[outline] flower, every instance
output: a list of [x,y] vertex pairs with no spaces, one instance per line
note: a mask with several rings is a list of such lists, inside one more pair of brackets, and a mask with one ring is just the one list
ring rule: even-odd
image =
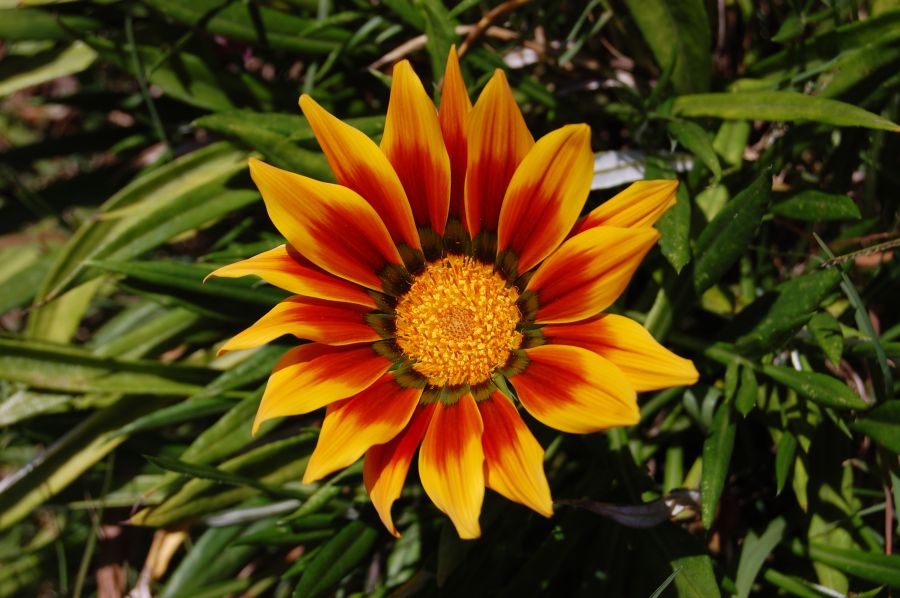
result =
[[594,174],[588,125],[566,125],[534,142],[500,69],[491,78],[473,108],[466,92],[454,48],[448,60],[438,112],[407,61],[396,64],[381,146],[304,96],[299,101],[336,177],[337,184],[322,183],[251,159],[249,168],[273,222],[288,243],[212,273],[216,276],[235,277],[253,274],[294,294],[226,343],[222,350],[253,348],[288,333],[311,342],[289,350],[275,367],[260,404],[253,430],[270,418],[308,413],[327,406],[317,446],[307,465],[304,482],[313,482],[364,457],[364,483],[382,522],[397,536],[390,508],[401,492],[416,449],[421,483],[436,506],[450,517],[461,538],[477,538],[485,486],[548,517],[552,514],[551,495],[543,469],[543,450],[518,413],[517,403],[543,424],[570,433],[585,433],[638,423],[636,392],[695,383],[698,375],[692,363],[664,349],[641,325],[623,316],[600,313],[615,301],[659,235],[651,226],[673,204],[677,181],[639,181],[579,220]]

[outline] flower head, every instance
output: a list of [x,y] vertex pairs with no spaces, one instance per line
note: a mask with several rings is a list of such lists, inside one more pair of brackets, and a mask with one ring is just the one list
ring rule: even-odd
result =
[[565,126],[534,142],[501,71],[497,71],[472,107],[453,50],[449,58],[438,112],[406,60],[395,66],[385,129],[380,146],[303,95],[299,101],[338,181],[326,184],[252,160],[249,167],[273,222],[288,243],[214,272],[216,276],[234,277],[254,274],[297,295],[282,301],[256,323],[227,342],[223,350],[253,348],[287,333],[309,341],[287,352],[272,372],[253,429],[267,419],[327,409],[318,442],[303,479],[311,483],[364,457],[364,484],[385,526],[396,535],[390,507],[400,494],[416,449],[421,483],[437,507],[449,516],[463,539],[480,536],[479,518],[485,486],[548,517],[553,505],[543,467],[543,451],[518,413],[518,404],[545,425],[567,432],[586,433],[638,422],[636,392],[694,383],[698,375],[692,364],[660,346],[644,328],[626,317],[601,313],[618,298],[642,259],[659,237],[652,224],[674,201],[675,181],[638,182],[579,220],[594,171],[587,125]]

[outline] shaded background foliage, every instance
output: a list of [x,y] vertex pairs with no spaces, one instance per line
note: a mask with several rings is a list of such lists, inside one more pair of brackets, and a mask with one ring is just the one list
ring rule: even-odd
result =
[[[452,7],[433,0],[147,0],[1,1],[0,6],[0,438],[0,596],[41,594],[166,596],[471,595],[773,596],[887,595],[900,585],[900,557],[892,555],[899,495],[900,407],[892,374],[900,346],[896,299],[900,270],[892,254],[900,202],[898,114],[900,107],[900,4],[894,0],[767,1],[637,0],[462,2]],[[213,268],[279,244],[245,169],[250,155],[316,178],[332,178],[296,101],[302,91],[376,138],[382,129],[392,62],[406,56],[432,90],[452,42],[466,51],[462,63],[473,96],[496,68],[504,68],[535,136],[572,121],[590,123],[599,167],[587,209],[603,201],[632,178],[681,178],[677,204],[658,225],[663,237],[615,308],[645,323],[655,336],[698,364],[700,384],[641,397],[641,425],[604,434],[564,436],[530,422],[543,446],[557,514],[549,521],[487,493],[481,541],[463,542],[412,481],[394,511],[404,536],[397,541],[382,530],[362,488],[359,465],[317,485],[299,485],[322,414],[269,422],[254,439],[248,432],[267,374],[287,344],[215,358],[215,347],[285,295],[251,279],[200,281]]]

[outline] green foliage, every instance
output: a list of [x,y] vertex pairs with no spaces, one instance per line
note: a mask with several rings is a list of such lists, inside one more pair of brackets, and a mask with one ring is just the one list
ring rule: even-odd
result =
[[[0,596],[61,595],[257,596],[539,596],[873,596],[900,585],[896,540],[900,494],[900,412],[895,371],[900,352],[900,320],[893,304],[900,286],[894,239],[900,224],[900,39],[898,2],[678,1],[509,2],[413,0],[361,0],[0,2],[0,563]],[[391,62],[408,57],[435,98],[449,47],[466,43],[462,66],[474,98],[496,67],[504,69],[535,137],[566,123],[587,122],[600,159],[624,149],[612,169],[598,171],[586,211],[621,189],[632,160],[648,178],[679,178],[676,205],[657,223],[661,238],[614,309],[643,322],[661,342],[694,361],[701,375],[698,385],[642,395],[639,426],[586,436],[561,435],[528,420],[547,453],[545,466],[557,508],[549,521],[487,492],[478,541],[461,542],[412,476],[394,510],[401,539],[385,532],[365,494],[359,463],[318,484],[300,484],[323,414],[270,420],[251,436],[251,425],[268,375],[288,344],[217,356],[221,343],[286,295],[254,278],[202,280],[213,269],[282,244],[246,171],[250,155],[318,180],[333,177],[296,100],[303,92],[377,141],[384,126]]]

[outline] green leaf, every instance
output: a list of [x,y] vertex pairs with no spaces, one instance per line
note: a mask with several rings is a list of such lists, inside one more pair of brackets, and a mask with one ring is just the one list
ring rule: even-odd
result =
[[[36,417],[43,414],[65,412],[75,408],[76,397],[70,394],[37,393],[22,389],[3,399],[0,403],[0,426],[6,427],[22,421]],[[99,397],[92,397],[97,401],[79,401],[82,405],[95,406],[103,401],[104,394]]]
[[77,41],[68,46],[49,50],[30,56],[6,56],[0,64],[0,98],[7,96],[24,89],[45,83],[64,76],[76,74],[90,67],[97,58],[97,53],[81,41]]
[[747,91],[743,92],[687,95],[676,98],[673,107],[673,114],[688,117],[714,117],[728,120],[799,121],[810,121],[837,126],[850,126],[900,132],[900,125],[865,110],[844,102],[787,91]]
[[82,393],[89,392],[105,392],[125,394],[147,394],[183,396],[199,391],[205,383],[212,379],[212,371],[204,368],[175,365],[164,365],[150,361],[129,361],[98,357],[75,347],[17,340],[0,339],[0,378],[23,383],[31,387],[58,391]]
[[823,598],[823,594],[816,590],[814,585],[806,581],[793,576],[786,575],[771,568],[766,568],[763,575],[764,579],[771,584],[794,596],[801,598]]
[[193,464],[163,456],[155,456],[145,455],[146,459],[152,464],[169,471],[187,475],[191,477],[229,485],[250,487],[272,496],[290,498],[301,498],[305,496],[289,490],[268,485],[260,482],[252,477],[240,475],[213,467],[205,465]]
[[753,584],[767,557],[784,536],[786,525],[784,518],[780,517],[771,522],[762,535],[758,537],[752,530],[747,534],[742,548],[735,580],[737,598],[747,598],[750,594]]
[[[86,221],[58,253],[37,294],[38,307],[32,310],[28,323],[28,334],[34,338],[68,340],[59,338],[60,318],[80,321],[97,286],[85,288],[86,299],[73,306],[53,299],[72,286],[84,272],[86,261],[95,257],[116,255],[122,259],[129,259],[137,253],[147,251],[168,240],[168,235],[180,234],[196,225],[197,220],[209,221],[233,200],[233,195],[222,204],[209,195],[204,196],[214,204],[209,206],[194,203],[206,194],[224,191],[220,185],[232,174],[244,168],[246,154],[227,143],[217,143],[187,155],[136,179],[106,201],[96,216]],[[194,222],[186,226],[181,217],[186,210],[194,213]],[[198,191],[215,179],[220,183],[214,188]]]
[[[258,408],[261,392],[259,396],[249,397],[236,405],[211,426],[202,432],[191,444],[181,456],[181,460],[192,463],[209,463],[214,462],[233,454],[253,442],[252,425],[254,416]],[[260,435],[265,429],[265,425],[261,428]]]
[[835,365],[839,366],[844,346],[844,339],[839,323],[831,314],[826,311],[820,311],[813,315],[809,321],[807,326],[815,341],[823,351],[828,359]]
[[[853,283],[845,272],[841,271],[841,287],[854,309],[854,318],[863,340],[868,342],[874,351],[878,368],[874,377],[874,385],[875,396],[883,402],[892,396],[893,376],[888,364],[885,350],[871,320],[867,309]],[[834,255],[823,241],[813,232],[814,238],[829,258],[834,259]]]
[[285,347],[274,344],[269,344],[247,353],[247,357],[225,371],[192,398],[213,397],[230,390],[255,383],[268,378],[277,362],[286,351]]
[[0,530],[6,529],[34,512],[36,508],[65,488],[126,440],[125,436],[110,437],[109,432],[119,429],[130,421],[164,405],[164,399],[149,396],[137,402],[130,397],[125,397],[112,405],[89,416],[53,443],[36,458],[20,469],[6,476],[0,483]]
[[834,98],[845,96],[858,96],[866,93],[888,77],[897,72],[897,65],[900,60],[900,34],[888,35],[871,44],[839,54],[834,60],[828,63],[829,69],[820,79],[824,85],[820,93],[821,97]]
[[[249,278],[235,279],[212,279],[205,283],[204,278],[216,268],[203,264],[190,264],[178,262],[151,261],[143,262],[122,262],[90,261],[90,265],[107,271],[125,275],[132,286],[137,289],[168,296],[179,304],[210,316],[237,319],[248,319],[247,306],[251,305],[260,308],[270,308],[289,295],[279,289],[269,286],[259,286],[258,281]],[[262,316],[262,311],[255,316]]]
[[[276,489],[285,484],[299,479],[305,469],[316,433],[307,431],[292,437],[262,445],[223,463],[214,469],[225,474],[236,474],[239,478],[232,478],[236,482],[249,477],[258,487],[242,484],[232,488],[225,488],[217,481],[193,478],[159,504],[142,510],[134,514],[128,521],[135,525],[158,527],[167,526],[221,510],[239,503],[259,493],[263,487],[269,490]],[[246,437],[238,440],[248,444],[252,439],[248,431]]]
[[772,205],[771,212],[776,215],[797,220],[813,222],[835,220],[857,220],[862,216],[853,200],[845,195],[830,194],[814,190],[807,190],[795,194]]
[[681,120],[672,120],[667,123],[667,130],[678,142],[697,157],[712,173],[715,181],[721,179],[722,173],[719,161],[705,130],[695,123]]
[[[282,168],[321,180],[333,180],[333,175],[325,157],[319,152],[312,151],[303,147],[297,143],[314,139],[313,131],[305,117],[294,115],[257,112],[249,110],[239,110],[216,113],[204,116],[194,121],[194,126],[208,129],[238,140],[253,149],[262,153],[268,161]],[[349,124],[371,137],[379,136],[384,126],[384,115],[345,120]]]
[[771,37],[771,41],[781,44],[791,41],[801,36],[803,32],[805,24],[805,19],[795,14],[789,16],[784,20],[776,33]]
[[[659,246],[663,255],[676,271],[680,272],[685,265],[690,262],[690,235],[691,213],[691,199],[685,185],[679,185],[676,194],[676,203],[657,222],[656,227],[660,232]],[[673,165],[655,156],[647,156],[645,174],[646,179],[677,179]]]
[[740,382],[734,399],[736,408],[741,415],[745,417],[756,406],[758,394],[758,385],[755,374],[752,368],[744,365],[741,369]]
[[691,207],[690,197],[684,185],[680,185],[676,193],[676,203],[657,222],[656,227],[660,232],[660,239],[659,244],[661,252],[678,274],[691,260],[690,243]]
[[198,418],[227,411],[229,407],[233,406],[234,402],[226,399],[198,399],[200,400],[185,401],[159,410],[153,413],[137,419],[114,433],[117,435],[124,434],[128,435]]
[[342,41],[348,40],[352,33],[333,27],[315,27],[316,21],[300,17],[262,5],[256,6],[254,12],[260,18],[257,26],[247,4],[228,2],[223,3],[219,0],[194,0],[187,2],[176,0],[147,0],[149,4],[166,17],[194,27],[200,27],[212,34],[222,35],[258,46],[275,48],[305,54],[326,54],[339,48]]
[[769,197],[771,186],[771,175],[765,170],[753,183],[729,201],[714,219],[699,235],[694,251],[694,286],[699,295],[717,282],[745,251],[762,219]]
[[770,74],[786,68],[797,61],[799,56],[803,57],[804,62],[808,63],[829,61],[847,51],[876,41],[896,33],[900,18],[900,9],[886,11],[875,17],[842,25],[806,40],[798,47],[791,47],[764,59],[750,66],[749,73],[753,76]]
[[774,294],[763,295],[747,309],[753,309],[753,305],[760,303],[763,307],[771,302],[771,306],[755,325],[752,331],[744,335],[735,344],[740,350],[758,353],[764,353],[776,348],[787,341],[803,326],[807,323],[818,306],[840,282],[840,274],[835,270],[818,270],[792,279],[777,286]]
[[26,40],[70,40],[75,32],[97,29],[101,25],[98,20],[84,16],[63,14],[56,14],[43,10],[23,8],[0,11],[0,38],[8,42]]
[[128,316],[127,310],[110,319],[105,326],[97,331],[88,346],[95,355],[102,357],[114,357],[122,359],[142,357],[154,349],[174,339],[180,339],[201,319],[198,315],[186,309],[177,308],[168,310],[155,303],[147,302],[142,305],[153,310],[138,310],[138,320]]
[[678,598],[718,598],[721,594],[713,567],[712,560],[705,550],[685,531],[672,524],[665,524],[648,532],[660,556],[666,560],[674,571],[679,571],[674,580]]
[[440,80],[443,75],[445,66],[451,45],[456,40],[455,21],[449,14],[443,2],[436,0],[416,0],[416,4],[424,19],[426,39],[426,48],[431,60],[433,81]]
[[359,564],[371,551],[378,535],[374,529],[361,521],[356,520],[349,523],[323,547],[308,565],[294,591],[294,597],[313,598],[321,595],[336,584]]
[[866,552],[853,549],[835,547],[825,544],[811,543],[808,549],[809,558],[822,563],[856,577],[894,588],[900,588],[900,555],[887,555],[879,553]]
[[274,527],[254,534],[249,534],[239,539],[234,545],[269,546],[308,544],[334,536],[334,530],[330,529],[314,530],[299,532],[293,532],[285,528]]
[[694,199],[707,222],[711,222],[727,203],[729,199],[729,192],[727,187],[719,184],[709,186],[697,193]]
[[735,166],[739,166],[743,160],[744,150],[747,144],[751,131],[751,126],[748,121],[738,120],[732,121],[724,121],[720,126],[713,142],[713,146],[716,152],[724,159],[726,163]]
[[844,383],[830,376],[816,372],[804,371],[798,371],[789,367],[765,364],[761,368],[762,372],[774,380],[794,390],[799,394],[819,404],[838,409],[866,409],[870,406],[864,401]]
[[[136,40],[136,54],[145,71],[156,65],[149,73],[141,73],[153,84],[158,86],[170,97],[196,107],[213,111],[233,109],[239,106],[266,108],[271,104],[271,92],[246,72],[223,77],[219,66],[207,55],[199,55],[183,49],[165,50],[156,46],[140,44]],[[89,35],[84,38],[101,57],[136,76],[131,47],[103,37]]]
[[719,501],[727,476],[734,444],[736,428],[733,418],[731,403],[723,402],[718,408],[714,417],[709,436],[704,442],[703,449],[703,464],[701,482],[701,514],[704,525],[708,530],[714,521]]
[[49,270],[54,254],[58,250],[58,246],[51,246],[49,251],[45,248],[40,248],[36,242],[28,244],[16,244],[11,247],[0,250],[0,314],[6,313],[13,308],[23,305],[33,298],[41,281]]
[[878,443],[894,453],[900,453],[900,400],[895,399],[886,402],[869,411],[865,417],[850,423],[850,427],[869,436]]
[[776,495],[780,495],[789,476],[792,468],[795,462],[798,443],[796,436],[788,430],[784,430],[778,442],[776,449],[775,461],[776,483]]
[[[273,526],[273,517],[254,522],[249,526],[233,525],[205,530],[171,575],[159,594],[159,598],[175,598],[189,596],[199,596],[202,591],[208,589],[213,582],[233,577],[258,553],[253,546],[241,546],[239,540]],[[229,595],[233,591],[224,591],[221,596]]]
[[414,29],[424,33],[426,25],[421,11],[417,9],[410,0],[384,0],[383,4]]
[[664,0],[626,0],[626,5],[655,57],[657,64],[662,68],[676,60],[672,80],[675,91],[680,94],[703,91],[709,88],[712,65],[712,57],[710,50],[712,43],[705,3],[701,0],[683,0],[679,2],[668,2]]

